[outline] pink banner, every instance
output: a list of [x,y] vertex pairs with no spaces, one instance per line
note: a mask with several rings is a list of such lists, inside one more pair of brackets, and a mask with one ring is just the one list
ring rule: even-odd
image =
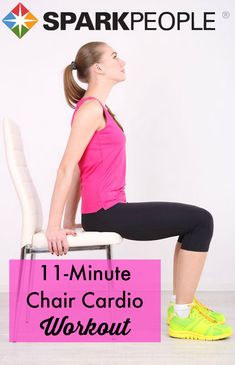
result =
[[61,260],[10,260],[10,342],[150,342],[161,342],[161,337],[161,264],[160,260]]

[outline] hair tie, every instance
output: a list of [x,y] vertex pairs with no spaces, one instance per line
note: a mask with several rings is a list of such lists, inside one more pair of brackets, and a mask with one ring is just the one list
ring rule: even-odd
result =
[[76,70],[77,69],[77,65],[75,61],[72,61],[71,64],[73,70]]

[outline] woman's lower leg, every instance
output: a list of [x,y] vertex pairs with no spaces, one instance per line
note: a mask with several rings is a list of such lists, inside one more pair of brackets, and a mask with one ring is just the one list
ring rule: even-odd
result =
[[210,212],[202,208],[199,208],[200,215],[197,218],[197,224],[195,223],[193,230],[186,232],[182,237],[184,244],[180,245],[178,241],[175,248],[174,263],[174,292],[176,296],[176,304],[181,304],[192,303],[200,278],[204,265],[213,233],[213,226],[214,228],[213,218]]
[[177,270],[178,254],[181,247],[181,242],[179,242],[177,241],[175,248],[174,254],[173,267],[173,295],[176,295],[176,282]]
[[175,283],[176,304],[192,303],[199,281],[206,257],[208,252],[190,251],[179,248],[176,255],[177,258],[176,263],[176,274],[174,278]]

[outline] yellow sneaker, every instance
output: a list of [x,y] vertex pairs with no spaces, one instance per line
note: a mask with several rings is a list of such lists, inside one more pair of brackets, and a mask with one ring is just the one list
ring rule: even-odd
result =
[[[214,320],[219,324],[221,324],[225,323],[225,317],[223,314],[213,310],[209,308],[203,304],[194,296],[193,301],[196,304],[201,308],[201,311]],[[170,301],[167,311],[167,324],[169,325],[171,316],[174,311],[174,303]]]
[[189,315],[185,318],[181,318],[174,312],[171,314],[169,323],[168,332],[169,336],[172,337],[184,339],[207,340],[217,340],[226,338],[232,335],[232,327],[224,324],[219,324],[205,313],[201,311],[201,308],[197,304],[193,303],[187,305],[191,307]]

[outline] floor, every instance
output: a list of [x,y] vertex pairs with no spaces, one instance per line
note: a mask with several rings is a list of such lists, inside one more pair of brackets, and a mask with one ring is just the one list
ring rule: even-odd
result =
[[[133,364],[137,365],[168,364],[181,365],[185,364],[189,365],[200,364],[200,361],[208,365],[218,365],[222,364],[231,365],[235,364],[235,333],[229,338],[217,341],[204,341],[175,339],[168,336],[167,329],[168,327],[165,322],[166,316],[166,311],[171,292],[167,291],[162,291],[162,335],[160,343],[49,343],[8,343],[8,293],[0,293],[0,364],[8,365],[35,365],[48,363],[51,365],[76,365],[126,365]],[[234,312],[235,304],[235,292],[231,291],[217,292],[208,292],[198,291],[197,296],[200,301],[212,308],[225,314],[227,319],[228,324],[235,328],[235,316]]]

